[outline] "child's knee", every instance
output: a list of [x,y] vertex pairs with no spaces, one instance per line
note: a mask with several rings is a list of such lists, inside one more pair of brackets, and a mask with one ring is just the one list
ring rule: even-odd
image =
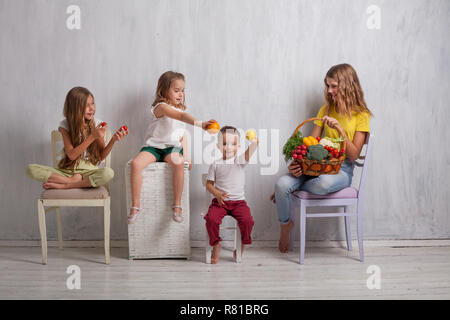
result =
[[34,175],[35,167],[37,165],[33,164],[31,164],[26,167],[26,175],[30,178],[34,179]]
[[41,166],[37,164],[31,164],[26,167],[26,174],[29,178],[40,181],[43,180]]
[[131,163],[131,170],[133,171],[137,171],[135,170],[141,171],[143,170],[145,166],[144,165],[141,161],[136,158],[134,158]]
[[173,169],[178,170],[183,170],[184,168],[184,159],[182,155],[178,153],[171,153],[169,156],[170,161],[169,162],[169,163]]
[[114,172],[112,168],[106,167],[105,169],[104,167],[103,176],[103,180],[107,182],[104,183],[107,183],[112,180],[114,176]]
[[100,169],[94,174],[89,177],[92,186],[95,187],[101,186],[106,184],[112,180],[114,176],[114,172],[111,168],[107,167]]
[[206,225],[215,226],[221,225],[219,224],[221,223],[220,219],[219,219],[213,215],[209,214],[207,214],[204,218],[206,222]]

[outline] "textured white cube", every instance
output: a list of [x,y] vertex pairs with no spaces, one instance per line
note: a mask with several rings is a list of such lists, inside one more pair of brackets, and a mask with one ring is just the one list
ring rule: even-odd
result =
[[[183,212],[183,223],[176,223],[172,218],[173,195],[172,178],[172,170],[165,161],[149,164],[143,171],[143,180],[141,194],[141,206],[143,210],[140,215],[134,223],[128,225],[129,259],[164,258],[190,258],[190,237],[189,218],[190,214],[189,205],[189,171],[186,163],[184,171],[184,184],[181,204]],[[127,164],[125,169],[127,205],[127,212],[130,212],[131,202],[131,189],[130,182],[131,160]]]

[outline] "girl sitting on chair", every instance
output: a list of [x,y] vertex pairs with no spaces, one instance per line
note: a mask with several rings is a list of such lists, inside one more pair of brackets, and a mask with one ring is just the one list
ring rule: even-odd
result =
[[81,87],[74,87],[67,94],[64,105],[64,114],[65,118],[59,125],[59,130],[63,139],[65,155],[59,163],[57,168],[35,164],[31,164],[27,166],[26,173],[30,178],[43,182],[44,189],[63,189],[93,187],[104,185],[110,181],[114,175],[112,168],[97,168],[101,161],[104,160],[111,151],[115,142],[120,140],[129,133],[121,129],[115,132],[109,143],[105,147],[104,137],[107,127],[106,123],[94,118],[96,108],[93,95],[88,89]]
[[369,124],[372,113],[367,107],[358,77],[353,67],[347,64],[341,64],[332,67],[327,73],[324,80],[325,86],[324,93],[326,102],[320,109],[317,115],[322,121],[314,121],[314,126],[311,135],[315,137],[321,137],[323,132],[325,137],[336,138],[340,137],[337,129],[345,133],[346,149],[347,157],[341,166],[340,173],[333,175],[322,175],[315,177],[303,175],[300,165],[293,161],[288,167],[290,173],[280,177],[275,186],[275,190],[270,199],[276,203],[280,225],[280,233],[279,250],[284,253],[288,252],[289,246],[289,234],[294,225],[290,217],[290,196],[293,191],[302,190],[315,194],[322,195],[338,191],[351,185],[354,166],[353,161],[358,159],[366,137],[366,133],[370,131]]

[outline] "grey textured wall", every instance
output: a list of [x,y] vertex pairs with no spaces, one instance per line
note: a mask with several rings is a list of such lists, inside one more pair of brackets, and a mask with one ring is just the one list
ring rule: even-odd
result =
[[[444,0],[386,1],[214,0],[70,1],[0,0],[0,97],[1,105],[0,166],[1,190],[0,239],[39,239],[36,202],[41,189],[40,184],[27,178],[24,171],[28,163],[51,164],[49,135],[62,118],[62,107],[66,92],[77,84],[88,88],[95,94],[98,117],[105,120],[114,128],[127,123],[132,133],[113,149],[112,161],[116,176],[112,185],[112,239],[127,239],[127,229],[125,220],[124,163],[135,155],[143,141],[148,112],[159,74],[170,69],[183,72],[187,79],[186,95],[191,114],[203,120],[214,116],[220,123],[245,128],[279,129],[279,150],[298,123],[315,114],[323,102],[323,77],[330,66],[344,62],[352,64],[358,72],[369,106],[375,115],[371,125],[376,137],[368,179],[364,230],[366,238],[448,238],[450,234],[449,203],[450,158],[448,121],[450,43],[448,38],[450,1]],[[287,172],[283,159],[278,157],[279,170],[273,175],[260,175],[261,165],[251,165],[247,171],[247,198],[256,221],[253,237],[257,240],[277,240],[279,232],[275,207],[267,200],[278,177]],[[103,239],[101,209],[63,209],[63,231],[65,239]],[[191,235],[193,240],[203,239],[204,227],[199,215],[204,194],[199,175],[207,169],[207,165],[196,165],[191,172]],[[308,239],[340,239],[343,235],[343,222],[336,219],[308,221]],[[66,26],[67,6],[77,4],[81,10],[81,30],[69,30]],[[369,29],[366,24],[371,15],[365,12],[370,5],[378,5],[381,15],[381,29]],[[46,219],[49,239],[56,239],[56,222],[53,214]]]

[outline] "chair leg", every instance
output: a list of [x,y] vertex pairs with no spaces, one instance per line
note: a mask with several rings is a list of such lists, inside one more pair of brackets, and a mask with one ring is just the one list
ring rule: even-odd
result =
[[358,242],[360,257],[360,261],[363,262],[364,262],[363,240],[363,233],[362,214],[358,204],[357,213],[357,228]]
[[105,200],[104,211],[104,240],[105,258],[105,262],[106,264],[110,264],[110,198],[109,198]]
[[[291,220],[294,224],[294,228],[291,229],[289,237],[290,239],[290,250],[288,251],[292,251],[294,250],[295,232],[295,215],[296,211],[297,203],[295,200],[291,200],[290,203],[290,218]],[[291,196],[292,198],[292,195]]]
[[42,201],[39,199],[37,203],[38,207],[38,213],[39,227],[41,239],[42,255],[42,264],[47,264],[47,242],[46,231],[45,210]]
[[[349,251],[352,251],[352,247],[351,230],[351,218],[350,216],[346,216],[344,217],[345,221],[345,228],[346,232],[347,246]],[[349,211],[350,206],[345,206],[345,213],[348,213]]]
[[61,251],[63,248],[62,231],[61,221],[60,208],[61,207],[57,207],[56,210],[57,227],[58,239],[58,247]]
[[236,258],[236,263],[241,263],[242,261],[242,243],[241,234],[236,222],[235,220],[235,239],[234,244],[235,242]]
[[306,236],[306,208],[300,201],[300,256],[299,263],[302,264],[304,263],[305,246]]
[[209,243],[209,236],[207,230],[205,229],[206,238],[205,239],[205,263],[207,264],[211,264],[211,255],[212,249]]

